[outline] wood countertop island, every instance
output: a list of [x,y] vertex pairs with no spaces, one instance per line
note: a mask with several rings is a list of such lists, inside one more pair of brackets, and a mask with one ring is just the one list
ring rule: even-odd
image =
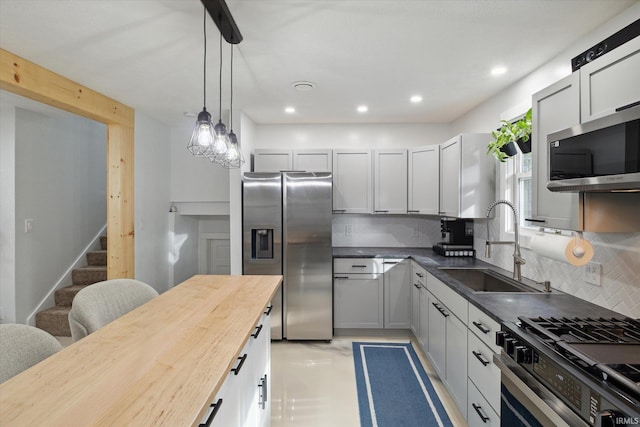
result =
[[282,281],[282,276],[199,276],[193,277],[31,368],[0,385],[0,426],[167,426],[174,427],[198,425],[225,380],[237,357]]

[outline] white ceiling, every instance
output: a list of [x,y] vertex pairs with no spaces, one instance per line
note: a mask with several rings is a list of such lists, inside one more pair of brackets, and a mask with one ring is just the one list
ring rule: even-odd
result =
[[[244,110],[256,123],[339,123],[370,122],[449,123],[559,54],[570,44],[633,4],[638,0],[252,0],[226,0],[245,39],[234,50],[234,106]],[[0,0],[0,47],[10,51],[128,105],[170,125],[184,120],[184,112],[198,113],[203,103],[203,8],[199,0]],[[218,113],[218,65],[219,33],[212,20],[208,18],[207,108],[215,118]],[[223,109],[229,108],[228,44],[224,45]],[[311,92],[300,92],[291,87],[292,81],[309,80],[318,86]],[[490,76],[491,67],[503,64],[509,71],[499,78]],[[409,97],[418,93],[424,98],[421,104],[410,104]],[[359,104],[369,105],[366,115],[354,111]],[[297,111],[291,115],[284,114],[284,106],[294,106]]]

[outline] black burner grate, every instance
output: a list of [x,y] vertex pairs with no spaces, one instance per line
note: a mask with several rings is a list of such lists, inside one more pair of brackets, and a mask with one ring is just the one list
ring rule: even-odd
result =
[[521,321],[532,327],[541,334],[545,335],[554,340],[560,340],[569,343],[576,343],[580,342],[593,343],[629,343],[640,344],[640,321],[632,319],[617,319],[613,318],[609,319],[601,318],[597,319],[587,318],[540,318],[520,318]]

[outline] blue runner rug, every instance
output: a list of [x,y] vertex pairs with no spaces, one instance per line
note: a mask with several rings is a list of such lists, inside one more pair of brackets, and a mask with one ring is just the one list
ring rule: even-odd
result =
[[400,426],[423,427],[440,427],[453,426],[420,362],[410,343],[370,343],[354,342],[353,347],[361,427],[396,427]]

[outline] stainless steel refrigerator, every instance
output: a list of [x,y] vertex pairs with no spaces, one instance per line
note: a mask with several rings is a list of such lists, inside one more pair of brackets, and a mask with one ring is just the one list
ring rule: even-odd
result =
[[328,173],[298,172],[276,173],[245,173],[243,180],[243,274],[284,275],[283,285],[272,301],[272,339],[307,340],[331,340],[333,332],[332,257],[332,175]]

